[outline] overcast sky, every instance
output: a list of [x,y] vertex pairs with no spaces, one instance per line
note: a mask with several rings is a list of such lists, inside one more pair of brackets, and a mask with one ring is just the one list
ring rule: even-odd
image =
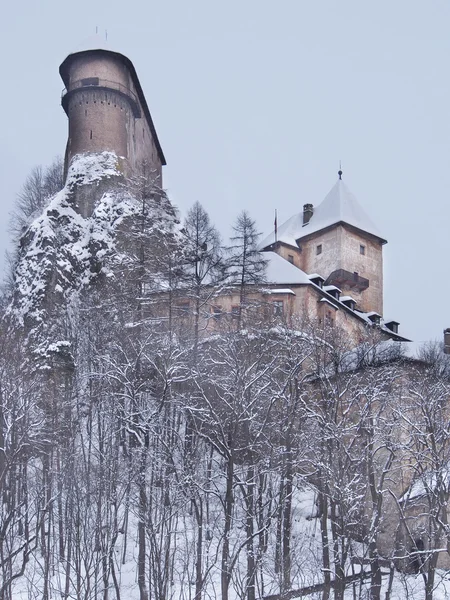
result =
[[0,29],[2,68],[0,171],[3,208],[0,220],[0,255],[7,246],[8,215],[22,183],[33,166],[49,164],[56,155],[64,153],[67,131],[66,116],[60,105],[61,82],[57,69],[64,58],[98,29],[108,31],[108,44],[134,61],[168,163],[163,181],[173,202],[184,212],[198,199],[225,236],[238,213],[246,207],[265,234],[271,230],[276,207],[279,225],[308,202],[318,204],[336,181],[339,160],[343,160],[344,180],[389,242],[385,248],[385,316],[401,321],[400,332],[418,342],[442,337],[442,329],[450,325],[449,295],[450,217],[448,178],[450,159],[450,3],[446,0],[283,0],[158,0],[99,1],[19,0],[3,8]]

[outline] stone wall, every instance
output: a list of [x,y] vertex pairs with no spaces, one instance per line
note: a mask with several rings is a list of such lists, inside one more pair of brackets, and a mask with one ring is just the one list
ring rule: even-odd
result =
[[[125,176],[145,175],[162,187],[162,166],[151,128],[139,99],[137,90],[130,72],[120,59],[112,53],[106,52],[101,54],[85,52],[75,57],[70,61],[67,104],[67,111],[69,119],[69,130],[66,154],[66,170],[73,156],[80,153],[111,151],[124,158],[123,167]],[[98,85],[82,83],[92,78],[98,78]]]
[[[382,245],[375,237],[358,232],[352,228],[340,224],[315,234],[301,243],[301,251],[299,255],[300,262],[299,267],[308,274],[315,273],[322,275],[325,279],[336,270],[341,269],[354,273],[369,280],[369,287],[360,292],[353,287],[341,287],[343,295],[350,295],[356,300],[358,309],[364,312],[375,311],[383,315],[383,278]],[[364,254],[361,253],[361,245],[364,249]]]

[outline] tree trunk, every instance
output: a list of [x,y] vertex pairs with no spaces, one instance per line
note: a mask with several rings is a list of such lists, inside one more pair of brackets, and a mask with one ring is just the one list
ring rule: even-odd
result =
[[328,600],[330,595],[331,585],[330,558],[330,554],[328,530],[328,505],[327,498],[324,491],[320,490],[318,494],[318,505],[320,517],[320,523],[322,546],[322,558],[324,582],[324,587],[322,596],[322,600]]
[[225,512],[224,535],[224,539],[222,548],[221,569],[221,600],[228,600],[229,583],[231,578],[230,567],[230,542],[229,538],[231,531],[232,518],[233,500],[233,489],[234,463],[232,454],[231,452],[227,460],[226,479],[226,489],[224,506]]

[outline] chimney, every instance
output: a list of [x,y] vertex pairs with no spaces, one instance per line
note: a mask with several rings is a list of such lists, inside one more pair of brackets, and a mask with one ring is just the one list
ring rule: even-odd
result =
[[448,328],[444,330],[444,353],[446,354],[450,354],[450,328]]
[[304,225],[308,224],[314,212],[314,209],[312,204],[305,204],[303,207],[303,225]]

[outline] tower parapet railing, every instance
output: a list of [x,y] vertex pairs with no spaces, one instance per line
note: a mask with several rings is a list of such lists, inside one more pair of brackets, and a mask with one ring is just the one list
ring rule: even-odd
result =
[[93,89],[101,91],[113,91],[118,93],[129,101],[135,118],[141,118],[141,111],[139,101],[136,95],[132,90],[120,83],[94,77],[91,77],[78,80],[70,84],[69,88],[64,88],[61,94],[61,103],[66,113],[69,98],[74,92]]

